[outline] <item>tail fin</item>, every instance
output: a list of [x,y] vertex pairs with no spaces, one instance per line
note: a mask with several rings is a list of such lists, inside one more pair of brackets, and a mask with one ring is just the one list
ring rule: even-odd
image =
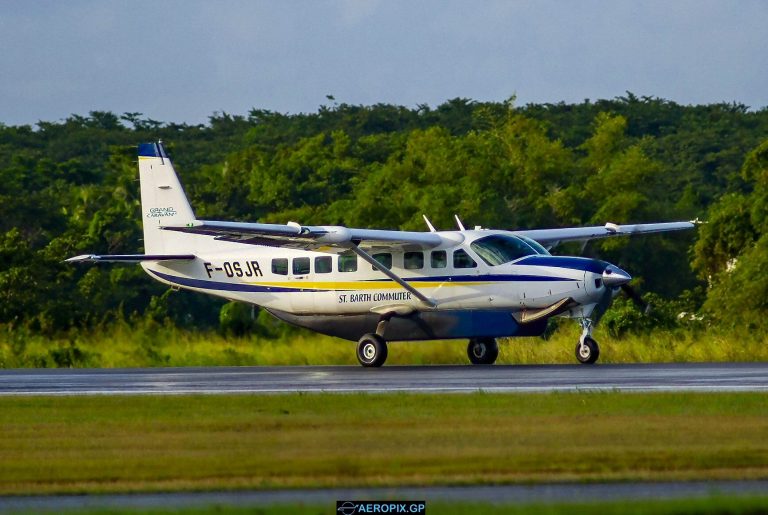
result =
[[184,235],[170,231],[161,231],[160,226],[189,224],[195,220],[195,216],[180,183],[172,164],[163,147],[162,142],[140,144],[138,149],[144,241],[145,254],[167,254],[182,251]]

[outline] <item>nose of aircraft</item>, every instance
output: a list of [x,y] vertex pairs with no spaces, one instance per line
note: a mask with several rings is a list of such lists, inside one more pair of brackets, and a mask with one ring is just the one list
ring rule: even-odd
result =
[[602,274],[603,283],[608,287],[618,287],[631,281],[631,276],[623,270],[613,265],[608,265],[605,269]]

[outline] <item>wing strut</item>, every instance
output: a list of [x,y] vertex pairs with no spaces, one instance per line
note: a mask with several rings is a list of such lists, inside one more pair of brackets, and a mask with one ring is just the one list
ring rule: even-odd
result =
[[406,290],[408,291],[429,307],[434,308],[438,305],[435,300],[427,297],[394,273],[382,265],[369,254],[355,245],[351,245],[349,248],[359,256],[372,265],[375,269],[379,270]]

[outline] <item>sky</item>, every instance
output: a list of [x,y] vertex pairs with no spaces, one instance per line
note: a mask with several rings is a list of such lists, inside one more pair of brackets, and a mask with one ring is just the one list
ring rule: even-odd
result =
[[273,1],[131,0],[0,0],[0,124],[15,125],[61,120],[72,114],[87,115],[89,111],[136,112],[162,122],[205,123],[214,112],[246,115],[253,108],[287,113],[312,112],[333,102],[366,105],[385,103],[414,107],[422,103],[433,107],[457,97],[480,101],[503,101],[515,95],[516,104],[570,102],[618,97],[629,91],[639,96],[659,97],[683,104],[738,102],[757,110],[768,106],[768,0],[637,0],[494,1],[490,0],[277,0]]

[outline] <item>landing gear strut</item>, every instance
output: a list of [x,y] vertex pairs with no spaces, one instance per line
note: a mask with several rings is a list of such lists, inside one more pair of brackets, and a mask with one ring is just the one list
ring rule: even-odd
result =
[[599,356],[599,347],[597,342],[592,337],[593,324],[591,319],[587,318],[584,318],[579,321],[582,327],[582,333],[576,347],[575,352],[578,361],[584,364],[592,364],[596,362]]
[[467,349],[468,356],[471,362],[476,365],[491,365],[496,361],[499,351],[497,343],[494,338],[479,338],[470,340]]

